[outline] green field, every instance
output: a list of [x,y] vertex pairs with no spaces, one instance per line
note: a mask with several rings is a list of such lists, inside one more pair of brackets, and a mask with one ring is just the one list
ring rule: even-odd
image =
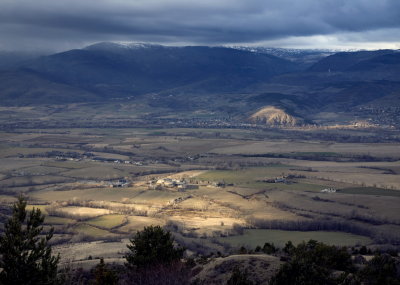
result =
[[94,238],[100,238],[100,239],[108,236],[112,236],[115,234],[113,234],[108,231],[86,224],[80,224],[74,227],[74,231],[77,233],[81,233]]
[[106,215],[94,218],[87,221],[88,224],[99,227],[104,228],[111,229],[121,225],[124,221],[125,217],[124,215],[118,215],[112,214],[110,215]]
[[340,193],[349,194],[357,194],[366,195],[383,196],[387,196],[400,197],[400,190],[392,190],[380,188],[372,187],[353,187],[355,188],[350,188],[340,189]]
[[72,224],[76,222],[76,220],[71,219],[67,218],[51,216],[46,216],[45,219],[45,223],[48,224],[53,225],[57,225]]
[[348,233],[338,232],[316,231],[289,231],[277,230],[255,229],[245,230],[243,235],[219,238],[220,242],[225,242],[237,247],[242,246],[246,246],[254,249],[258,245],[263,246],[265,242],[273,243],[279,247],[283,247],[287,241],[291,241],[295,244],[301,243],[303,241],[307,241],[311,239],[326,243],[332,245],[343,246],[366,245],[372,243],[371,239],[367,237]]

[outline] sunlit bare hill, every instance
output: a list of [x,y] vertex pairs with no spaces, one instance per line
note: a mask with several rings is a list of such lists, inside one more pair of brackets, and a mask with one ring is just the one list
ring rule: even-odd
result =
[[252,122],[264,123],[268,125],[275,126],[294,126],[303,124],[303,119],[293,116],[289,114],[283,110],[273,106],[266,106],[261,109],[252,115],[250,116],[249,120]]

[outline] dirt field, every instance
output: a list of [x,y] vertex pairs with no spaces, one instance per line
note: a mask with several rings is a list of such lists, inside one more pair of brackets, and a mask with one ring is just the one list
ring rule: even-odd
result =
[[94,217],[103,215],[108,214],[112,213],[111,212],[110,210],[102,209],[98,209],[86,207],[67,207],[63,208],[60,208],[55,210],[58,215],[65,215],[74,217],[79,218]]

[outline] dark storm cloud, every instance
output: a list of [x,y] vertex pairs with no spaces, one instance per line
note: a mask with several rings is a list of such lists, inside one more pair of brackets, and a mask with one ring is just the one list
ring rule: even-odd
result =
[[[395,0],[239,0],[194,1],[190,0],[78,0],[1,0],[0,5],[0,48],[13,48],[31,46],[45,46],[60,48],[98,41],[118,40],[127,41],[180,42],[199,44],[216,44],[248,42],[258,42],[291,37],[353,33],[372,35],[379,37],[379,33],[371,33],[371,31],[383,31],[400,28],[400,1]],[[374,41],[373,37],[366,40]]]

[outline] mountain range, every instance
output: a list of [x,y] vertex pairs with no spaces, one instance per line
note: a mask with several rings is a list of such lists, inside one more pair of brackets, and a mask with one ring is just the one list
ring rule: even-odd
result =
[[164,106],[168,108],[193,110],[206,107],[224,112],[249,115],[267,106],[279,108],[298,118],[316,119],[309,115],[324,112],[350,111],[370,105],[377,107],[400,106],[400,52],[396,50],[341,52],[336,53],[323,50],[292,50],[264,48],[189,46],[185,47],[175,47],[145,44],[125,44],[104,42],[92,45],[87,47],[39,57],[32,56],[13,61],[10,55],[6,64],[0,65],[0,95],[1,105],[19,106],[24,105],[57,104],[80,102],[105,102],[117,98],[125,98],[131,100],[139,100],[151,106]]

